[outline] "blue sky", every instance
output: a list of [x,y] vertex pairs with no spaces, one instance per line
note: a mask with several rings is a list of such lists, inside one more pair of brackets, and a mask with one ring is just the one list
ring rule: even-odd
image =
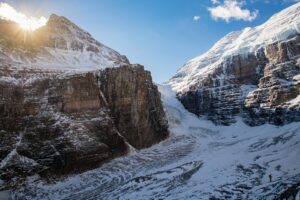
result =
[[[52,13],[65,16],[78,25],[90,33],[98,40],[102,43],[110,47],[127,56],[132,63],[139,63],[152,72],[154,81],[160,83],[167,80],[174,75],[177,69],[190,59],[199,55],[206,51],[217,41],[229,32],[241,29],[245,27],[258,25],[262,23],[275,13],[295,3],[298,0],[83,0],[30,0],[1,0],[8,3],[19,11],[31,16],[48,16]],[[240,10],[234,12],[230,9],[230,5],[234,9],[240,8]],[[227,2],[231,1],[231,5]]]

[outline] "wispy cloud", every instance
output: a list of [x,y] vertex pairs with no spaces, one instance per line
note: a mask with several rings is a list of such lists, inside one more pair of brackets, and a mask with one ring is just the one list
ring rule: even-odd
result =
[[258,10],[250,11],[249,9],[243,8],[246,4],[246,2],[245,1],[231,0],[225,0],[222,2],[218,0],[211,0],[211,2],[215,5],[212,7],[208,8],[209,11],[211,15],[214,20],[219,20],[217,19],[223,20],[227,22],[229,22],[232,20],[236,20],[253,21],[258,15]]
[[200,20],[200,16],[194,16],[193,19],[194,21],[198,22]]
[[214,4],[219,4],[221,2],[218,0],[212,0],[210,1]]
[[300,2],[300,0],[282,0],[285,2],[296,2],[294,3],[299,2]]
[[276,0],[278,1],[270,0],[250,0],[250,3],[259,3],[263,2],[261,3],[272,4],[270,3],[275,4],[289,3],[293,3],[300,2],[300,0]]

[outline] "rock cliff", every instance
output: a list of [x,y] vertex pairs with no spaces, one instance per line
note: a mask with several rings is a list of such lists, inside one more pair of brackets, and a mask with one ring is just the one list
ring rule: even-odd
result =
[[[3,34],[0,40],[1,51],[0,56],[1,61],[0,72],[0,178],[7,181],[14,180],[13,178],[37,174],[44,175],[59,175],[78,172],[94,168],[114,158],[135,150],[145,148],[159,142],[168,136],[168,126],[157,87],[152,81],[150,72],[146,71],[143,66],[130,64],[126,57],[121,55],[96,41],[88,34],[65,18],[52,15],[46,26],[30,34],[40,40],[23,42],[17,38],[13,43]],[[17,28],[15,23],[2,20],[0,26],[6,26],[1,30],[9,36],[9,31]],[[33,44],[28,48],[27,43]],[[86,58],[90,62],[85,62]]]
[[253,28],[247,28],[241,31],[230,33],[213,46],[207,53],[190,61],[179,70],[169,83],[177,93],[178,97],[186,108],[191,112],[199,116],[204,116],[218,124],[223,124],[228,125],[234,122],[236,116],[244,117],[244,121],[251,125],[260,125],[266,123],[281,125],[296,121],[300,121],[300,81],[299,77],[300,73],[300,4],[298,3],[275,15],[263,25]]
[[17,78],[10,76],[0,78],[0,114],[1,146],[0,150],[1,166],[0,170],[2,179],[9,179],[20,173],[27,175],[36,173],[53,172],[60,174],[79,171],[93,168],[115,157],[125,154],[134,148],[139,149],[148,147],[166,138],[168,134],[167,123],[157,87],[152,82],[150,73],[138,65],[130,65],[117,68],[109,68],[104,70],[82,74],[64,75],[53,75],[49,78],[42,75],[29,78]]

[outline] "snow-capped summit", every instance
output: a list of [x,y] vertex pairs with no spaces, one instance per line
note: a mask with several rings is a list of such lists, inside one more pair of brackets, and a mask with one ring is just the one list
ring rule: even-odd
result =
[[[5,37],[11,35],[10,33],[0,35],[0,45],[1,49],[0,54],[0,58],[3,67],[13,67],[19,69],[38,69],[54,71],[88,71],[106,68],[109,67],[117,67],[124,64],[129,64],[128,59],[124,56],[95,40],[91,35],[76,25],[66,18],[52,14],[49,19],[46,25],[32,32],[26,32],[19,29],[18,32],[18,37]],[[1,20],[0,26],[6,26],[3,30],[8,30],[6,25],[10,24],[11,30],[18,29],[17,25],[13,22],[4,20]]]
[[300,2],[273,16],[262,25],[252,28],[246,28],[243,30],[230,33],[217,42],[208,52],[187,62],[168,83],[176,92],[178,97],[186,108],[191,112],[199,116],[205,116],[217,123],[228,125],[235,122],[235,117],[238,115],[243,116],[245,121],[251,125],[260,125],[264,123],[272,123],[278,125],[282,125],[296,121],[300,121],[300,112],[298,111],[300,104],[299,98],[300,86],[300,82],[297,78],[300,72]]
[[173,89],[178,92],[182,92],[189,89],[187,88],[196,83],[199,78],[207,76],[221,63],[226,59],[235,55],[244,55],[258,50],[269,44],[289,39],[290,36],[300,33],[300,3],[296,3],[296,4],[274,15],[265,23],[259,26],[251,28],[246,28],[241,31],[231,32],[220,40],[207,52],[189,61],[182,67],[178,70],[176,74],[169,82]]

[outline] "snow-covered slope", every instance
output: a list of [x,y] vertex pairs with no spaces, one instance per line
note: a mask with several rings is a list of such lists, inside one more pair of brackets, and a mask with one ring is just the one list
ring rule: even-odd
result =
[[[90,34],[83,30],[67,19],[53,14],[50,17],[46,25],[31,33],[27,32],[19,33],[25,37],[15,38],[15,40],[22,40],[18,46],[7,48],[7,43],[12,43],[17,41],[7,41],[8,39],[0,36],[0,53],[1,67],[9,67],[19,69],[38,69],[54,71],[87,71],[106,68],[109,67],[117,67],[123,64],[128,64],[129,62],[126,57],[100,43],[93,38]],[[10,38],[10,40],[14,40],[14,38]],[[3,26],[2,29],[6,29]],[[6,23],[1,23],[1,25]]]
[[286,40],[291,36],[300,33],[300,3],[296,3],[296,4],[272,16],[268,21],[261,25],[253,28],[246,28],[243,30],[230,33],[220,40],[208,51],[200,56],[188,61],[183,67],[178,70],[176,74],[169,82],[172,87],[177,92],[181,92],[187,90],[190,85],[194,85],[198,80],[199,78],[208,76],[212,71],[226,59],[235,55],[242,55],[254,52],[267,45],[279,41]]
[[[52,184],[47,183],[36,177],[29,178],[25,186],[19,190],[11,192],[12,197],[26,199],[159,199],[269,199],[273,199],[288,188],[300,180],[300,123],[294,123],[281,127],[266,125],[258,127],[249,127],[240,120],[231,126],[215,126],[211,122],[198,118],[184,109],[169,86],[160,86],[160,89],[170,125],[171,136],[166,140],[148,149],[142,150],[125,157],[119,158],[97,169],[80,174]],[[271,180],[269,180],[269,174],[273,175]]]

